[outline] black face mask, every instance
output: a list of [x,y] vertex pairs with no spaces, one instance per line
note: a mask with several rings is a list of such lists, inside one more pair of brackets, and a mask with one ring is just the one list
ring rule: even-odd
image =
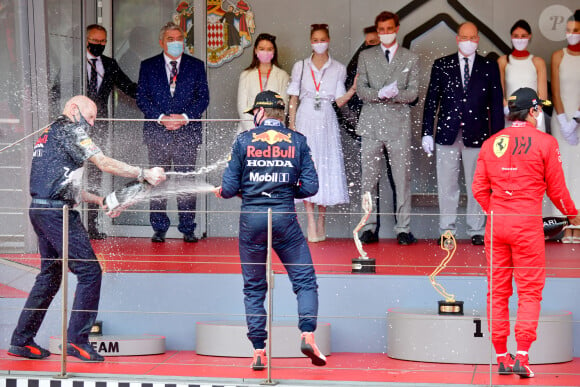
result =
[[88,43],[88,47],[87,45],[88,50],[92,55],[96,57],[100,57],[104,51],[105,47],[105,45],[99,44]]

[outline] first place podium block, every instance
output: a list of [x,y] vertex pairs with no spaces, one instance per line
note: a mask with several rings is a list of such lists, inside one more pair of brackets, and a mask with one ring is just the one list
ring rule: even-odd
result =
[[[495,354],[489,337],[487,316],[475,312],[470,316],[461,316],[439,315],[436,310],[416,310],[397,308],[390,308],[387,313],[387,355],[396,359],[427,362],[466,364],[495,364]],[[541,312],[536,339],[529,352],[530,364],[545,364],[566,362],[573,360],[573,321],[571,312]],[[512,333],[508,339],[508,349],[513,353],[516,349],[514,337],[515,316],[510,316],[510,325]]]

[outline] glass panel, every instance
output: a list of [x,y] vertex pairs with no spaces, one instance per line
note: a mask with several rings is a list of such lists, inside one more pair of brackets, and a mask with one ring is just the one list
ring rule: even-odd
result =
[[[121,68],[132,81],[138,82],[140,65],[141,61],[162,52],[158,42],[158,36],[159,30],[164,24],[173,19],[176,7],[176,2],[172,0],[165,0],[153,2],[142,0],[113,1],[113,32],[109,31],[110,39],[113,45],[113,53]],[[111,146],[112,157],[134,165],[148,166],[147,147],[143,144],[142,133],[143,121],[122,121],[113,123],[112,127]],[[127,96],[120,90],[115,93],[113,117],[117,119],[142,119],[143,115],[133,99]],[[113,220],[113,225],[132,225],[149,226],[149,202],[144,202],[131,207],[136,212],[125,212]],[[114,177],[114,188],[118,188],[130,180],[122,178]],[[176,210],[175,200],[169,200],[168,211]],[[171,224],[177,225],[177,215],[170,212]],[[118,230],[123,233],[123,228]]]

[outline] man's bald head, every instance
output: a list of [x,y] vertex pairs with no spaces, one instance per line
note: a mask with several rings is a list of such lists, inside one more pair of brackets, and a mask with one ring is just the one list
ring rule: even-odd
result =
[[73,97],[67,101],[63,110],[63,114],[72,120],[77,121],[80,119],[80,114],[92,126],[94,124],[97,112],[97,107],[95,103],[89,98],[82,95],[78,95]]
[[478,36],[478,29],[476,25],[472,22],[469,21],[462,23],[458,26],[457,35],[461,37],[461,36],[468,37]]

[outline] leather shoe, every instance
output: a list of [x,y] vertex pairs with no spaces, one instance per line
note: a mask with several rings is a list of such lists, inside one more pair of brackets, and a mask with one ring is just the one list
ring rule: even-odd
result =
[[183,238],[185,242],[190,243],[196,243],[198,242],[198,238],[193,234],[184,234]]
[[152,242],[161,243],[165,242],[165,238],[166,232],[159,231],[155,231],[154,234],[151,239]]
[[378,232],[369,230],[365,230],[359,238],[360,239],[361,243],[366,244],[377,243],[379,239],[378,236]]
[[399,245],[409,245],[418,241],[416,239],[411,232],[408,233],[402,232],[397,235],[397,240]]
[[473,245],[484,245],[484,236],[482,235],[473,235],[471,239]]
[[92,231],[94,232],[89,232],[89,238],[92,240],[103,240],[107,238],[107,234],[106,233],[102,233],[97,231]]

